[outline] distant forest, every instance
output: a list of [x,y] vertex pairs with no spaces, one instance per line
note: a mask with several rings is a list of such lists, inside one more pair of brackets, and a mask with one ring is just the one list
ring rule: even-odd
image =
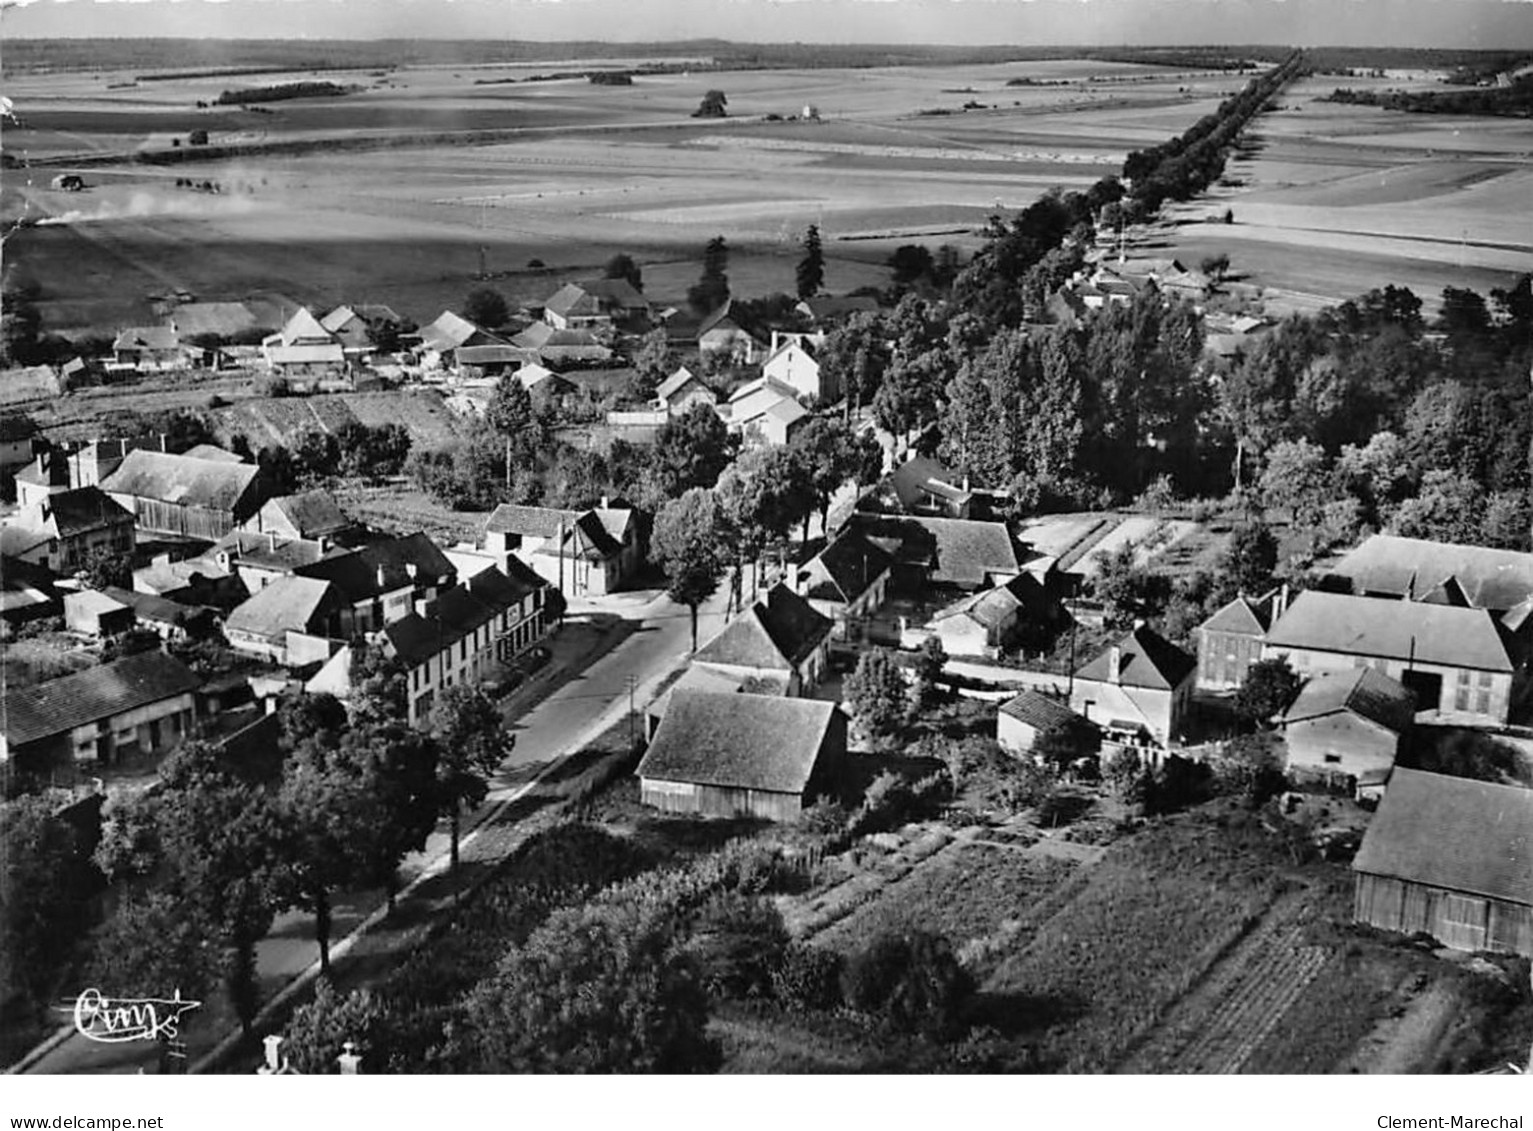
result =
[[[558,60],[677,56],[711,61],[704,64],[718,69],[757,69],[787,67],[857,68],[873,66],[983,64],[1080,58],[1185,68],[1235,69],[1252,62],[1276,63],[1287,56],[1289,48],[1266,45],[1131,47],[955,47],[912,45],[744,44],[712,39],[647,43],[575,42],[543,43],[447,40],[324,40],[102,39],[11,40],[6,46],[5,70],[10,73],[97,70],[143,70],[144,81],[197,74],[259,74],[291,69],[389,69],[403,65],[494,65]],[[1317,70],[1393,67],[1421,67],[1506,69],[1499,58],[1507,52],[1434,49],[1318,48],[1307,53]]]
[[1368,91],[1340,88],[1321,101],[1382,107],[1386,109],[1423,113],[1522,117],[1533,116],[1533,76],[1525,76],[1509,86],[1433,91]]

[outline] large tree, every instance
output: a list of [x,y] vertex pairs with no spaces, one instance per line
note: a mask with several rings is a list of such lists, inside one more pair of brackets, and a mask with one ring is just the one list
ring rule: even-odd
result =
[[710,240],[704,249],[702,273],[698,283],[688,289],[688,302],[696,313],[705,315],[717,309],[731,296],[727,272],[729,249],[724,237],[719,235]]
[[847,419],[875,393],[889,362],[889,349],[886,330],[881,316],[874,312],[857,312],[828,333],[818,352],[818,359],[824,374],[832,385],[841,389],[845,398],[845,412]]
[[485,693],[470,685],[459,683],[439,690],[431,709],[432,736],[437,746],[437,781],[440,812],[450,820],[450,857],[452,871],[456,873],[459,861],[459,832],[462,813],[482,803],[488,793],[489,779],[497,772],[514,745],[514,736],[507,731],[498,707]]
[[856,667],[844,680],[844,699],[849,712],[863,733],[876,740],[885,740],[898,735],[910,718],[911,699],[910,686],[892,653],[885,649],[879,648],[863,652]]
[[1265,725],[1276,715],[1287,708],[1298,694],[1302,681],[1285,657],[1255,661],[1249,666],[1244,680],[1235,695],[1234,706],[1239,714],[1255,723]]
[[[796,432],[790,441],[789,449],[797,455],[824,529],[833,495],[848,482],[866,483],[875,481],[881,471],[882,453],[875,438],[855,435],[843,421],[833,417],[815,416]],[[864,441],[870,439],[876,451],[876,465],[870,468],[871,459]]]
[[817,225],[811,224],[806,231],[803,242],[804,254],[796,269],[796,290],[799,297],[805,299],[813,296],[819,292],[824,283],[825,263],[820,231]]
[[495,329],[506,324],[510,318],[510,309],[505,298],[499,291],[489,287],[476,287],[465,296],[463,304],[464,317],[476,325],[490,329]]
[[711,488],[734,457],[738,442],[711,406],[696,402],[680,415],[669,418],[656,435],[651,468],[662,500],[677,498],[693,487]]
[[1288,508],[1295,523],[1311,524],[1318,520],[1323,505],[1330,496],[1329,468],[1325,452],[1319,445],[1302,439],[1278,442],[1268,453],[1259,483],[1259,489],[1264,506]]
[[642,270],[632,256],[626,253],[618,253],[609,258],[604,268],[604,278],[609,279],[624,279],[639,292],[643,290]]
[[660,509],[655,521],[651,541],[651,553],[666,573],[670,598],[688,608],[691,618],[692,651],[697,649],[698,607],[717,590],[725,568],[728,539],[725,521],[713,492],[703,488],[693,488]]

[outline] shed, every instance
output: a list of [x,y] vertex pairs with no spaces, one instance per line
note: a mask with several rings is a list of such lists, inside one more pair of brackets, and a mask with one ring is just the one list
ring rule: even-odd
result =
[[1000,746],[1013,753],[1029,753],[1042,736],[1053,734],[1080,735],[1082,752],[1088,749],[1097,734],[1095,726],[1057,699],[1030,688],[1002,704],[998,712],[996,738]]
[[722,816],[749,815],[777,821],[795,820],[821,792],[830,789],[846,748],[846,719],[835,703],[744,694],[676,691],[638,771],[643,802],[667,811]]
[[1500,951],[1533,957],[1533,790],[1397,767],[1352,866],[1355,878],[1354,920],[1385,930],[1429,934],[1453,949]]
[[68,630],[97,638],[103,638],[124,632],[134,626],[135,616],[132,606],[101,592],[89,589],[65,594],[64,599],[64,623]]

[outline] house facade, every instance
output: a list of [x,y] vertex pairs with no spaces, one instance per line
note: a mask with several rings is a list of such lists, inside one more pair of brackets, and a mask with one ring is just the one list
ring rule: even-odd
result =
[[755,364],[761,356],[762,343],[733,316],[731,302],[727,300],[724,304],[705,318],[698,327],[697,348],[703,357],[716,357],[737,365]]
[[840,533],[817,555],[798,569],[795,576],[797,591],[815,611],[832,622],[832,641],[854,644],[867,640],[868,622],[886,600],[892,560],[886,553],[855,532]]
[[1198,663],[1197,688],[1210,691],[1233,691],[1241,686],[1251,665],[1262,658],[1266,633],[1286,603],[1286,590],[1276,590],[1254,599],[1240,595],[1217,611],[1200,625],[1197,631]]
[[580,511],[502,504],[490,515],[485,528],[485,550],[500,557],[514,554],[551,584],[572,595],[599,596],[618,591],[642,566],[638,513],[628,508],[606,506]]
[[342,629],[343,616],[348,610],[347,602],[338,589],[327,581],[295,576],[283,576],[275,579],[231,611],[224,623],[224,634],[231,648],[283,664],[299,664],[327,657],[334,651],[323,642],[348,636]]
[[1069,708],[1101,729],[1105,740],[1131,746],[1168,748],[1181,730],[1190,708],[1196,663],[1194,659],[1145,625],[1140,625],[1074,673]]
[[793,389],[798,396],[815,398],[819,402],[831,402],[837,398],[838,390],[823,371],[818,359],[815,341],[810,335],[774,333],[767,357],[762,364],[762,375]]
[[1285,768],[1292,779],[1314,781],[1333,788],[1350,784],[1383,782],[1393,767],[1404,735],[1413,723],[1415,701],[1410,689],[1370,667],[1349,672],[1318,675],[1308,680],[1280,720],[1287,752]]
[[342,342],[306,308],[300,307],[279,332],[262,340],[262,356],[268,368],[274,373],[290,377],[320,377],[344,371],[346,359]]
[[417,600],[430,600],[449,590],[456,582],[456,570],[439,548],[424,534],[419,533],[376,541],[352,552],[327,557],[294,570],[295,576],[331,583],[344,601],[337,634],[343,638],[374,632],[412,612]]
[[135,545],[135,519],[129,511],[95,486],[49,494],[34,504],[22,508],[0,532],[0,546],[6,555],[42,566],[59,575],[72,574],[85,567],[92,555],[101,552],[130,555]]
[[683,365],[660,383],[656,390],[655,407],[671,416],[681,416],[695,404],[701,403],[712,409],[717,407],[718,395]]
[[1018,755],[1031,753],[1040,740],[1049,736],[1064,735],[1075,737],[1083,751],[1089,748],[1095,737],[1096,728],[1084,718],[1068,708],[1063,702],[1035,689],[1028,689],[1001,704],[997,717],[996,740],[1003,749]]
[[788,696],[809,696],[828,671],[832,622],[815,611],[809,602],[779,582],[694,654],[693,665],[703,665],[740,677],[783,682]]

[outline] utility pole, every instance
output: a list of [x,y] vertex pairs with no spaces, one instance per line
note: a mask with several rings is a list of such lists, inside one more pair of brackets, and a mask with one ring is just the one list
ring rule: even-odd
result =
[[630,674],[625,677],[629,701],[628,710],[628,743],[630,751],[634,750],[635,742],[635,697],[638,680],[636,675]]

